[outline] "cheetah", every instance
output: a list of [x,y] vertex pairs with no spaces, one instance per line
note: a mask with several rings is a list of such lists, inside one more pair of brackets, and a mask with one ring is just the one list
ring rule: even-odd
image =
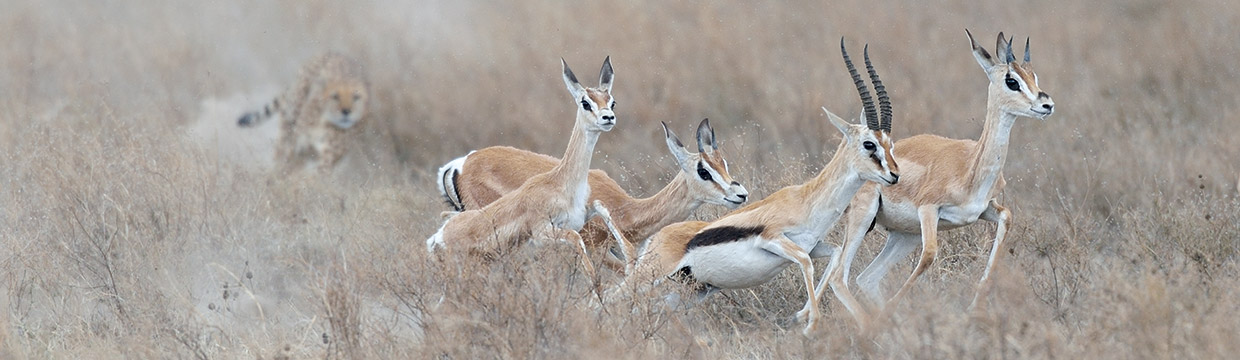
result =
[[316,169],[321,173],[329,173],[347,150],[347,131],[355,126],[366,115],[369,93],[367,80],[360,66],[353,60],[339,53],[329,52],[307,63],[302,70],[296,83],[282,94],[258,110],[245,113],[238,118],[237,123],[239,127],[252,127],[261,124],[276,114],[280,115],[280,134],[275,153],[276,164],[285,173],[303,168],[308,159],[317,160]]

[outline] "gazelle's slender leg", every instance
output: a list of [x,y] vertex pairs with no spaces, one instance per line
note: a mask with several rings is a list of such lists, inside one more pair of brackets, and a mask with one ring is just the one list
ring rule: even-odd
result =
[[870,302],[880,308],[884,307],[886,298],[882,286],[882,281],[892,265],[906,258],[919,244],[920,236],[916,234],[889,231],[884,247],[875,258],[859,275],[857,279],[858,286]]
[[976,294],[968,309],[972,310],[978,310],[979,304],[983,307],[982,303],[989,290],[990,274],[995,265],[1002,255],[1004,242],[1011,218],[1011,211],[992,200],[989,204],[989,207],[981,214],[980,218],[984,220],[995,222],[997,226],[995,237],[987,264],[983,274],[979,282]]
[[921,226],[922,236],[922,252],[919,261],[911,275],[901,288],[888,302],[893,302],[897,301],[910,290],[915,280],[927,269],[931,266],[937,253],[938,247],[937,243],[938,207],[932,205],[928,206],[923,206],[918,209]]
[[598,278],[587,249],[584,239],[575,231],[558,228],[554,229],[559,234],[557,238],[574,245],[579,251],[586,275],[590,280],[592,289],[601,300],[602,294],[599,288]]
[[623,256],[623,260],[625,264],[623,276],[632,272],[636,257],[632,248],[628,246],[628,242],[621,232],[616,226],[613,221],[609,211],[599,200],[593,200],[593,204],[594,215],[602,219],[607,228],[617,243]]
[[[860,305],[848,287],[849,271],[853,260],[879,208],[877,187],[864,186],[855,199],[859,199],[863,196],[871,196],[871,201],[853,201],[847,214],[845,236],[842,253],[837,255],[840,261],[832,261],[815,291],[815,297],[821,297],[829,284],[832,291],[845,307],[859,322],[860,327],[865,328],[866,311]],[[869,194],[861,193],[868,190]]]
[[[820,258],[829,257],[830,259],[820,281],[815,287],[813,294],[816,303],[820,303],[828,282],[829,277],[834,269],[838,268],[840,260],[843,254],[840,248],[824,242],[820,242],[809,252],[810,258]],[[807,303],[805,307],[796,314],[799,321],[804,321],[812,309],[810,309],[811,304]]]
[[577,249],[581,258],[584,267],[584,271],[591,283],[592,288],[596,294],[602,296],[598,288],[598,281],[594,267],[585,246],[583,238],[575,231],[554,226],[549,221],[533,231],[530,242],[536,244],[540,241],[558,242],[559,241],[565,242]]
[[805,316],[806,327],[803,331],[803,334],[808,336],[814,328],[819,315],[818,310],[818,303],[814,295],[814,270],[812,261],[809,255],[802,247],[791,240],[784,235],[780,234],[775,238],[764,242],[761,246],[761,248],[774,254],[789,260],[799,265],[801,269],[804,283],[807,289],[807,294],[808,298],[806,307],[811,310]]

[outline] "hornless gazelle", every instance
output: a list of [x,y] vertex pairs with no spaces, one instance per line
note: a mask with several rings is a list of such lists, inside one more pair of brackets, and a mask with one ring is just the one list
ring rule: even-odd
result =
[[614,75],[608,56],[602,67],[599,88],[583,88],[563,59],[563,79],[577,107],[575,122],[562,160],[548,171],[531,177],[515,190],[511,191],[485,207],[461,212],[450,217],[440,229],[427,240],[428,252],[434,252],[439,248],[468,250],[472,254],[488,257],[533,239],[558,239],[572,243],[579,247],[587,274],[594,280],[594,271],[581,236],[577,233],[584,225],[592,211],[601,216],[606,216],[606,209],[600,210],[597,202],[593,209],[586,208],[590,190],[587,181],[587,174],[594,147],[601,133],[610,131],[616,123],[611,92]]
[[[843,261],[833,264],[824,280],[829,282],[834,293],[856,318],[862,328],[867,328],[868,317],[848,288],[847,280],[850,264],[865,234],[876,224],[888,232],[886,244],[874,260],[859,276],[857,282],[866,294],[881,308],[905,294],[918,276],[930,266],[938,249],[936,234],[939,229],[951,229],[971,224],[980,219],[997,223],[995,238],[988,262],[971,307],[977,306],[986,294],[988,276],[1001,255],[1012,212],[995,201],[1005,183],[1001,173],[1007,154],[1010,132],[1018,117],[1045,118],[1053,113],[1054,104],[1050,96],[1041,90],[1030,62],[1028,40],[1026,44],[1023,63],[1016,63],[1010,41],[1000,32],[997,42],[997,57],[993,57],[975,42],[966,29],[974,56],[989,79],[986,118],[980,140],[959,140],[930,135],[913,136],[896,143],[895,159],[906,169],[900,185],[885,187],[867,186],[860,190],[850,206],[845,235]],[[920,237],[923,251],[911,275],[897,293],[888,301],[883,300],[881,281],[893,263],[906,257],[917,245]],[[824,287],[820,282],[817,292],[820,296]]]
[[[718,150],[718,142],[708,120],[703,119],[697,128],[697,146],[699,153],[690,153],[674,133],[663,123],[666,146],[673,156],[680,171],[662,190],[650,198],[636,199],[628,195],[617,183],[601,170],[589,170],[590,199],[598,200],[610,210],[614,224],[623,233],[623,238],[640,241],[667,225],[688,218],[701,204],[715,204],[733,209],[746,201],[749,192],[738,182],[733,180],[722,151]],[[549,156],[504,146],[495,146],[472,152],[445,165],[439,170],[439,190],[457,211],[480,208],[511,192],[532,176],[550,170],[559,160]],[[588,247],[596,248],[606,245],[610,234],[601,220],[591,220],[580,232]],[[625,264],[631,264],[635,257],[632,250],[636,244],[618,243]]]
[[720,289],[748,288],[767,282],[789,265],[795,263],[800,267],[808,294],[807,305],[796,314],[799,320],[806,322],[805,335],[811,332],[819,315],[814,289],[814,272],[811,258],[830,256],[834,262],[839,256],[838,248],[822,241],[840,217],[858,189],[868,181],[890,186],[899,180],[897,165],[891,154],[890,128],[891,108],[884,88],[865,53],[866,64],[881,105],[881,121],[878,115],[867,88],[851,63],[841,39],[843,58],[860,94],[865,111],[865,125],[850,124],[824,108],[829,121],[842,133],[843,138],[830,162],[813,178],[804,184],[785,187],[762,200],[744,207],[710,223],[698,221],[677,223],[662,229],[651,238],[639,257],[637,266],[624,284],[638,287],[637,294],[641,295],[645,286],[656,285],[668,276],[696,283],[701,297]]

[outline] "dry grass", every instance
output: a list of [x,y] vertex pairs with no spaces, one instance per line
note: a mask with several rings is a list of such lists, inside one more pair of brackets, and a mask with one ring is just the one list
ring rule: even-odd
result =
[[[1223,0],[1090,2],[926,3],[886,1],[796,2],[764,5],[658,1],[571,5],[560,2],[283,2],[254,4],[183,1],[117,5],[65,1],[9,2],[0,16],[0,216],[0,358],[367,358],[418,357],[481,358],[679,357],[777,358],[806,356],[901,358],[1219,358],[1240,352],[1240,296],[1237,116],[1240,6]],[[470,149],[502,144],[560,155],[572,109],[558,76],[561,55],[587,80],[607,54],[617,69],[618,128],[602,137],[594,163],[637,194],[651,194],[673,174],[656,123],[663,119],[682,131],[710,116],[737,176],[758,197],[809,177],[828,159],[837,139],[817,107],[855,115],[858,102],[838,57],[837,38],[868,44],[896,104],[895,137],[927,132],[956,137],[977,137],[984,106],[984,78],[968,52],[964,27],[989,40],[997,30],[1031,38],[1042,87],[1055,96],[1058,112],[1046,121],[1022,120],[1015,126],[1003,201],[1015,210],[1011,256],[1000,266],[988,313],[968,314],[964,310],[984,263],[993,226],[983,225],[943,233],[940,259],[879,333],[863,338],[839,303],[827,301],[823,331],[806,340],[791,319],[805,292],[789,273],[758,289],[729,292],[688,311],[663,311],[655,300],[608,304],[604,312],[590,308],[588,287],[568,249],[529,247],[494,265],[428,260],[421,241],[436,229],[443,206],[434,188],[433,169]],[[326,49],[348,50],[369,66],[378,105],[357,139],[361,144],[330,179],[278,178],[268,174],[270,133],[232,128],[236,114],[265,100],[293,78],[301,62]],[[875,235],[861,255],[869,259],[881,241]]]

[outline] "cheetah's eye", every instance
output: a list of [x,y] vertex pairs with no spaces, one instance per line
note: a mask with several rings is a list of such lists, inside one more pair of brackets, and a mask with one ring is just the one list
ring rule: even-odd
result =
[[331,97],[332,97],[333,100],[339,100],[339,98],[340,98],[338,93],[333,93]]
[[353,100],[356,101],[360,99],[360,94],[358,93],[354,93],[353,96]]
[[590,104],[583,98],[581,101],[582,108],[586,111],[592,111],[592,108]]

